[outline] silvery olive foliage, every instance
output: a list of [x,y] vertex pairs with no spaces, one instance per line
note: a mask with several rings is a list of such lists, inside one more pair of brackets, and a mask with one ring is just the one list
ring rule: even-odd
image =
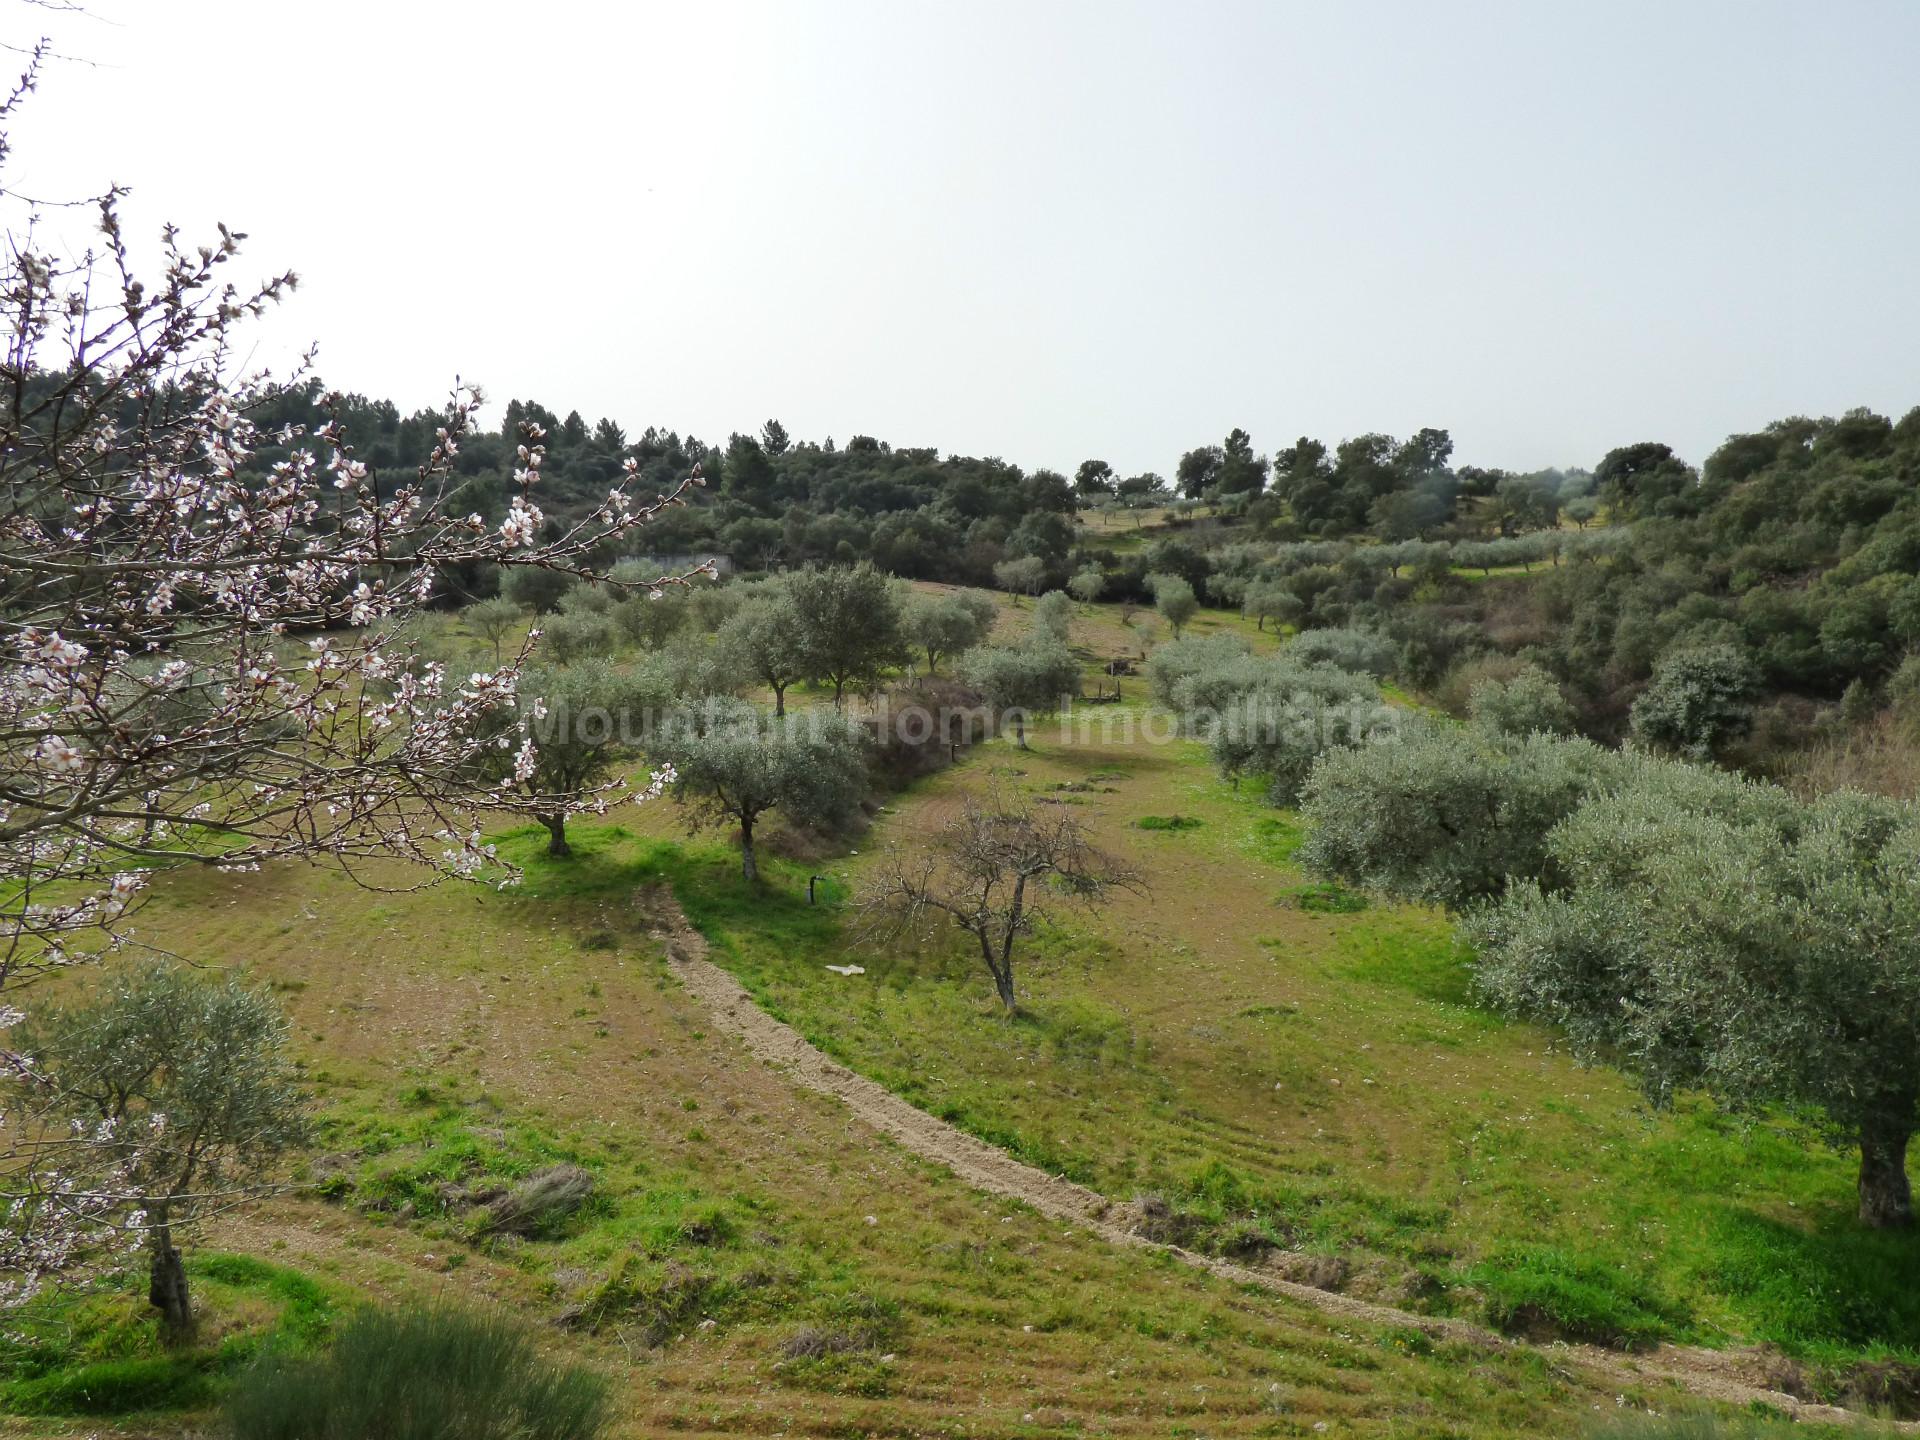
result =
[[[50,240],[34,203],[0,189],[8,240],[0,265],[5,350],[0,362],[0,1025],[17,1018],[21,989],[37,977],[113,947],[155,867],[186,863],[245,870],[279,858],[325,861],[360,875],[366,862],[415,861],[428,874],[472,875],[493,863],[479,814],[592,803],[592,796],[528,796],[538,747],[496,723],[514,703],[526,646],[488,670],[458,673],[419,652],[415,622],[448,570],[487,564],[577,576],[681,494],[638,506],[620,482],[579,522],[551,528],[541,506],[542,432],[527,428],[502,521],[450,510],[459,452],[482,401],[473,386],[455,386],[431,449],[403,474],[379,473],[359,457],[334,395],[319,395],[319,423],[262,433],[252,417],[291,380],[241,369],[248,325],[297,283],[289,273],[250,286],[231,277],[244,235],[222,226],[205,245],[164,230],[154,273],[143,273],[123,232],[118,189],[93,202],[97,238],[83,251]],[[100,1243],[125,1246],[129,1170],[124,1148],[93,1132],[50,1137],[26,1115],[10,1114],[0,1193],[0,1297],[17,1298]],[[39,53],[0,108],[0,177],[5,176],[6,130],[38,78]],[[481,747],[504,747],[514,757],[505,780],[478,784],[474,762]],[[15,1074],[36,1073],[32,1055],[9,1053]]]
[[1107,589],[1107,579],[1104,571],[1096,565],[1088,565],[1071,576],[1067,583],[1067,590],[1073,598],[1083,603],[1090,604],[1097,602]]
[[776,580],[761,586],[722,623],[716,635],[716,649],[735,673],[773,690],[776,716],[785,716],[787,688],[807,675],[800,635],[800,619],[783,584]]
[[993,566],[994,582],[1007,592],[1030,595],[1036,594],[1047,579],[1048,567],[1044,559],[1029,555],[1003,561]]
[[[1181,679],[1205,671],[1214,671],[1250,658],[1250,649],[1246,641],[1233,633],[1183,638],[1159,645],[1149,654],[1144,669],[1151,697],[1158,705],[1175,710],[1183,708],[1183,700],[1178,688]],[[1249,668],[1245,673],[1250,677],[1256,672]]]
[[1502,893],[1512,878],[1540,877],[1553,886],[1561,880],[1546,837],[1619,762],[1619,757],[1590,743],[1544,736],[1494,737],[1453,725],[1412,721],[1381,743],[1328,751],[1305,782],[1301,810],[1310,831],[1301,851],[1302,863],[1320,873],[1404,899],[1456,909]]
[[1534,733],[1572,735],[1577,729],[1573,708],[1554,678],[1538,667],[1529,665],[1507,680],[1487,679],[1474,686],[1467,701],[1473,727],[1496,734],[1522,736]]
[[565,831],[568,818],[584,806],[602,814],[613,799],[651,799],[661,793],[671,777],[664,772],[653,774],[638,789],[613,782],[623,766],[631,771],[647,725],[683,692],[657,653],[635,666],[618,666],[595,654],[557,665],[545,657],[523,670],[512,709],[501,713],[494,722],[505,733],[528,736],[533,742],[529,765],[505,749],[481,750],[478,760],[496,784],[503,786],[549,833],[548,855],[560,858],[572,854]]
[[1577,1054],[1631,1070],[1657,1104],[1699,1088],[1738,1109],[1782,1104],[1817,1114],[1834,1137],[1861,1148],[1860,1219],[1873,1227],[1908,1226],[1913,1216],[1904,1156],[1920,1112],[1920,817],[1913,805],[1844,792],[1806,804],[1779,787],[1704,766],[1535,733],[1519,737],[1433,723],[1410,728],[1395,741],[1328,753],[1310,775],[1303,812],[1311,827],[1301,859],[1322,874],[1453,910],[1478,954],[1477,983],[1502,1008],[1561,1027]]
[[1167,623],[1177,639],[1184,628],[1198,612],[1199,603],[1191,583],[1182,577],[1169,574],[1154,574],[1147,577],[1146,584],[1154,597],[1156,610]]
[[1288,642],[1284,653],[1296,663],[1304,665],[1318,664],[1379,677],[1394,673],[1400,660],[1399,648],[1389,636],[1374,630],[1352,627],[1333,627],[1304,631]]
[[1026,744],[1024,722],[1030,714],[1054,712],[1078,692],[1081,678],[1080,664],[1064,645],[1048,636],[1034,636],[1021,645],[998,647],[982,646],[965,652],[955,664],[960,681],[979,692],[1001,717],[1002,722],[1012,724],[1023,748]]
[[1278,656],[1255,657],[1242,646],[1207,640],[1183,640],[1157,650],[1149,662],[1150,685],[1168,696],[1188,735],[1205,742],[1219,771],[1232,779],[1251,775],[1266,780],[1273,804],[1293,806],[1316,760],[1330,750],[1358,745],[1397,732],[1403,716],[1384,703],[1378,685],[1368,676],[1322,664],[1297,664],[1288,651]]
[[1316,763],[1328,753],[1384,739],[1398,732],[1402,716],[1378,698],[1326,699],[1305,688],[1288,688],[1284,681],[1245,692],[1223,709],[1205,716],[1211,758],[1222,774],[1232,779],[1248,774],[1266,780],[1270,802],[1283,806],[1296,806]]
[[1909,805],[1842,792],[1808,805],[1733,795],[1709,798],[1674,766],[1648,766],[1625,789],[1591,799],[1550,835],[1551,862],[1569,881],[1557,892],[1521,881],[1498,903],[1469,911],[1463,929],[1479,953],[1478,983],[1502,1007],[1558,1025],[1584,1059],[1610,1059],[1633,1072],[1656,1104],[1697,1087],[1740,1109],[1784,1103],[1817,1113],[1835,1140],[1860,1148],[1859,1206],[1862,1223],[1887,1229],[1913,1223],[1905,1154],[1920,1111],[1920,816]]
[[38,1010],[16,1041],[37,1058],[33,1073],[14,1079],[17,1100],[93,1135],[114,1160],[127,1189],[117,1199],[126,1221],[145,1237],[150,1297],[170,1335],[180,1337],[193,1327],[188,1282],[177,1241],[206,1215],[271,1190],[276,1161],[312,1136],[307,1109],[286,1044],[286,1019],[269,991],[205,975],[173,961],[138,960],[116,966],[101,985],[75,1003]]
[[1054,590],[1044,594],[1035,602],[1031,633],[1037,639],[1042,637],[1062,647],[1069,643],[1073,606],[1071,597],[1064,591]]
[[964,590],[959,592],[934,594],[910,592],[903,605],[903,627],[908,642],[926,657],[928,674],[938,674],[940,659],[961,653],[984,642],[991,633],[999,611],[991,597],[980,591]]
[[819,708],[780,717],[743,701],[716,697],[669,719],[652,749],[672,775],[672,795],[686,807],[695,824],[732,825],[741,843],[743,878],[757,881],[756,830],[763,816],[777,809],[792,819],[831,826],[853,817],[867,789],[867,730],[838,711]]
[[904,657],[908,641],[903,633],[901,607],[894,583],[868,562],[853,566],[817,567],[791,573],[782,581],[796,624],[800,659],[809,678],[832,686],[836,708],[842,704],[847,686],[862,687],[874,684],[882,673]]

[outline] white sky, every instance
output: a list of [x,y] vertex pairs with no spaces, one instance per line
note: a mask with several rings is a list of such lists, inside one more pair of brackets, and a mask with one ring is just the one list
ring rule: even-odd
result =
[[859,434],[1069,470],[1087,455],[1170,474],[1179,452],[1242,425],[1268,451],[1295,437],[1450,427],[1459,463],[1591,464],[1612,444],[1663,438],[1697,461],[1728,431],[1864,403],[1897,416],[1920,400],[1919,5],[1900,3],[1279,3],[819,0],[754,3],[89,0],[90,19],[5,3],[6,40],[46,33],[96,66],[56,65],[17,127],[12,187],[67,196],[128,183],[136,232],[171,218],[201,234],[218,218],[251,233],[245,262],[300,271],[302,292],[269,323],[262,353],[282,355],[318,339],[327,380],[415,407],[440,401],[454,376],[638,430],[654,422],[717,441],[776,416],[798,437]]

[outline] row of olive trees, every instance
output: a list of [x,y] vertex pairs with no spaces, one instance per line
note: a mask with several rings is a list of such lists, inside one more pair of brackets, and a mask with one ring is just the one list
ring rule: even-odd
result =
[[1273,804],[1292,805],[1317,758],[1331,749],[1352,745],[1396,728],[1400,715],[1385,704],[1377,681],[1366,671],[1374,658],[1370,637],[1360,636],[1353,644],[1319,643],[1336,632],[1321,632],[1292,642],[1276,655],[1255,656],[1243,638],[1229,634],[1181,639],[1156,648],[1145,666],[1150,692],[1157,702],[1179,714],[1189,735],[1206,742],[1220,773],[1238,783],[1243,776],[1263,779]]
[[[955,654],[972,654],[993,626],[998,607],[980,592],[916,593],[865,565],[806,570],[654,600],[611,600],[593,586],[575,586],[541,624],[542,662],[525,676],[515,706],[497,722],[502,733],[523,729],[536,740],[525,752],[504,746],[483,751],[480,763],[494,782],[529,796],[579,793],[644,760],[662,766],[655,792],[669,788],[697,824],[726,820],[738,834],[746,878],[757,879],[754,830],[761,816],[778,808],[809,824],[833,826],[844,820],[865,792],[864,732],[841,712],[847,690],[875,686],[887,672],[924,656],[929,674]],[[492,644],[492,628],[526,624],[525,612],[511,601],[495,600],[469,607],[466,618]],[[829,714],[789,715],[786,693],[802,679],[832,687],[835,705]],[[532,812],[549,833],[548,855],[568,857],[567,809],[534,806]],[[657,613],[663,606],[690,613],[655,635],[656,649],[619,617]],[[775,700],[770,715],[734,697],[739,690],[769,690]],[[615,659],[620,632],[644,646],[638,654]],[[711,634],[686,633],[702,623]]]
[[[929,673],[938,673],[941,662],[982,642],[991,631],[998,611],[991,597],[977,591],[917,593],[868,565],[810,568],[753,581],[626,597],[602,585],[576,584],[561,590],[550,614],[539,617],[542,657],[565,664],[579,657],[607,656],[626,648],[676,654],[683,668],[695,662],[714,671],[721,688],[764,687],[773,693],[776,712],[784,714],[788,688],[804,680],[832,687],[837,706],[848,690],[870,687],[889,671],[911,667],[923,657]],[[525,603],[501,596],[468,606],[463,617],[495,651],[530,624]],[[612,576],[619,579],[633,562],[620,562]]]
[[1607,1060],[1633,1072],[1656,1104],[1697,1088],[1738,1109],[1781,1104],[1820,1116],[1834,1140],[1859,1148],[1859,1218],[1870,1227],[1908,1227],[1914,1215],[1904,1157],[1920,1112],[1920,815],[1912,805],[1845,792],[1805,803],[1777,787],[1644,752],[1615,752],[1538,729],[1520,736],[1480,722],[1468,727],[1412,724],[1389,743],[1331,750],[1311,771],[1302,809],[1312,826],[1302,859],[1320,873],[1453,911],[1478,954],[1477,984],[1499,1006],[1559,1026],[1581,1058]]

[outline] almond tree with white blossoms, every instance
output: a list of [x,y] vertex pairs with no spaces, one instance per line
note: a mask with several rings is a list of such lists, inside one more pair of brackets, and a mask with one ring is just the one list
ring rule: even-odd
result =
[[[7,127],[38,76],[40,51],[0,110],[0,193],[6,248],[0,256],[0,978],[0,1062],[26,1094],[46,1081],[4,1042],[34,979],[129,944],[125,925],[154,871],[186,863],[242,870],[286,859],[327,862],[383,884],[396,858],[421,866],[419,879],[501,873],[481,828],[483,812],[581,810],[632,792],[625,781],[564,797],[529,794],[534,738],[488,720],[513,704],[526,647],[486,672],[454,674],[418,653],[414,625],[447,569],[484,562],[594,574],[597,562],[686,488],[638,506],[619,484],[586,519],[550,528],[539,504],[543,434],[526,429],[503,523],[447,511],[457,456],[482,400],[473,387],[455,387],[431,452],[406,474],[380,474],[359,459],[332,395],[320,397],[321,424],[261,434],[250,417],[288,381],[235,370],[236,333],[297,283],[290,273],[251,287],[229,278],[242,235],[220,226],[215,242],[195,247],[167,228],[158,275],[141,279],[123,236],[116,189],[97,199],[98,241],[77,258],[47,243],[34,204],[6,190]],[[97,1252],[138,1245],[141,1219],[117,1183],[141,1139],[106,1130],[51,1133],[33,1112],[0,1116],[0,1304]],[[511,746],[517,759],[503,782],[476,781],[479,746]],[[289,457],[267,466],[248,462],[265,445]],[[655,593],[687,576],[627,583]]]

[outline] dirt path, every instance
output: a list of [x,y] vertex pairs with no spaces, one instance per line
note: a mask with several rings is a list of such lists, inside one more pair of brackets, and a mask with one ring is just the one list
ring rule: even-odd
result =
[[[1091,1189],[1035,1168],[927,1113],[831,1059],[788,1026],[765,1013],[731,974],[709,960],[707,943],[664,887],[646,896],[658,935],[687,991],[711,1012],[717,1027],[741,1040],[751,1053],[809,1089],[840,1098],[857,1117],[918,1156],[945,1166],[969,1185],[1026,1203],[1045,1215],[1074,1223],[1117,1245],[1161,1251],[1231,1283],[1272,1292],[1361,1324],[1418,1330],[1430,1337],[1493,1349],[1536,1348],[1557,1363],[1577,1368],[1595,1383],[1612,1389],[1667,1382],[1707,1399],[1742,1406],[1759,1401],[1802,1419],[1850,1422],[1863,1417],[1842,1408],[1810,1402],[1767,1388],[1759,1372],[1762,1359],[1751,1352],[1723,1352],[1667,1345],[1639,1355],[1564,1343],[1536,1347],[1463,1321],[1414,1313],[1306,1285],[1274,1273],[1149,1240],[1135,1231],[1138,1214]],[[1909,1433],[1920,1433],[1920,1422],[1895,1427]]]

